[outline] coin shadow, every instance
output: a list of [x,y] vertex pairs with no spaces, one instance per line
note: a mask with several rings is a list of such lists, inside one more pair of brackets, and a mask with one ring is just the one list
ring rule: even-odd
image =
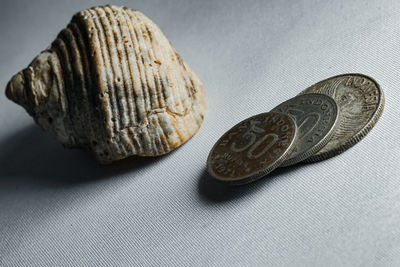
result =
[[206,202],[211,203],[220,203],[227,202],[244,197],[247,195],[257,193],[255,192],[265,189],[273,181],[279,178],[282,178],[291,172],[298,169],[302,168],[307,164],[299,163],[294,165],[286,167],[282,167],[275,170],[264,177],[260,179],[250,183],[242,185],[232,185],[226,184],[215,179],[204,169],[200,177],[198,184],[198,193],[201,199]]
[[128,173],[133,174],[139,170],[159,161],[164,157],[131,157],[109,165],[102,165],[95,161],[92,155],[80,149],[66,149],[54,138],[41,130],[38,126],[32,124],[0,140],[0,188],[5,188],[33,184],[47,187],[75,185],[118,176],[123,173]]

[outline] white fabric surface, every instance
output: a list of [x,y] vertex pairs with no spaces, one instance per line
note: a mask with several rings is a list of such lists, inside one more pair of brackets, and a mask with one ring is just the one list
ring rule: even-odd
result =
[[[360,1],[184,1],[139,0],[112,2],[140,10],[157,23],[183,58],[202,80],[207,93],[207,113],[200,131],[186,144],[167,156],[154,159],[132,159],[110,166],[100,166],[84,151],[65,149],[49,135],[41,131],[22,108],[0,95],[0,266],[400,266],[400,124],[399,100],[400,2],[379,0]],[[259,182],[233,189],[216,185],[205,173],[206,158],[214,142],[229,128],[246,117],[267,111],[313,84],[330,76],[357,71],[372,76],[380,83],[386,96],[385,110],[376,127],[357,145],[341,155],[317,164],[303,165],[275,172]],[[107,2],[101,1],[24,1],[2,0],[0,12],[0,88],[4,88],[10,77],[29,63],[37,53],[47,47],[76,11]]]

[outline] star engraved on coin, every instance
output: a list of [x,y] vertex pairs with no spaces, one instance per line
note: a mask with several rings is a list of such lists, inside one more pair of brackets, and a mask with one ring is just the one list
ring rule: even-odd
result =
[[308,162],[313,162],[323,160],[339,154],[351,147],[362,139],[373,127],[383,112],[384,102],[384,97],[383,92],[377,82],[368,76],[360,74],[344,74],[338,76],[332,77],[322,81],[308,88],[300,93],[300,95],[311,93],[320,93],[328,95],[335,99],[339,106],[341,116],[340,121],[335,133],[329,142],[319,151],[305,160]]
[[251,117],[239,123],[225,133],[216,143],[211,150],[207,160],[207,168],[209,173],[218,180],[232,184],[242,184],[251,182],[264,176],[279,166],[290,154],[293,148],[297,135],[297,128],[295,122],[290,116],[281,113],[271,112],[267,112]]
[[299,133],[294,149],[289,157],[281,166],[287,166],[295,164],[307,158],[325,146],[335,132],[339,119],[339,108],[334,99],[324,94],[306,94],[304,95],[297,96],[275,107],[272,111],[286,114],[292,117],[295,121],[297,125]]

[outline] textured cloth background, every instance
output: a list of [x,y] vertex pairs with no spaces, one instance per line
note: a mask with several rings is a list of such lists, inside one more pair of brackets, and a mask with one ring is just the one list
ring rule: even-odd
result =
[[[153,159],[130,159],[111,166],[100,166],[84,151],[65,149],[49,135],[41,131],[23,109],[7,100],[2,92],[0,99],[0,266],[298,266],[400,266],[400,128],[399,99],[400,1],[371,0],[367,1],[185,1],[140,0],[115,2],[141,11],[157,23],[183,58],[202,80],[207,93],[207,114],[201,129],[190,141],[169,155]],[[267,111],[313,84],[332,75],[357,71],[372,76],[381,84],[386,96],[385,110],[376,127],[357,145],[341,155],[317,164],[304,165],[277,171],[257,183],[233,189],[221,187],[210,180],[205,171],[206,158],[214,142],[229,128],[246,117]],[[78,10],[105,3],[101,1],[25,1],[3,0],[0,11],[0,88],[4,88],[10,77],[29,63],[41,50],[45,49]]]

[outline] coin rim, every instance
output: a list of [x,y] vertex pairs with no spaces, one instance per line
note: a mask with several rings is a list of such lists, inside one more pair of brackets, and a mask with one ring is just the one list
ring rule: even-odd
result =
[[[266,113],[261,113],[247,118],[243,120],[236,124],[223,134],[215,143],[209,153],[207,160],[207,170],[210,175],[218,181],[225,184],[234,185],[241,185],[249,183],[257,180],[265,176],[274,170],[282,164],[292,152],[294,148],[294,144],[297,139],[298,135],[298,129],[296,124],[294,120],[289,116],[285,114],[277,112],[264,112]],[[238,178],[221,178],[216,175],[213,171],[211,167],[211,155],[221,139],[222,139],[235,127],[241,123],[245,121],[258,116],[268,114],[273,113],[283,115],[289,118],[289,121],[292,127],[294,132],[291,140],[290,141],[288,146],[278,159],[277,159],[271,164],[266,166],[262,169],[254,173]]]
[[303,161],[310,163],[321,161],[339,155],[353,146],[365,137],[375,125],[381,116],[383,112],[384,108],[385,100],[384,94],[382,89],[378,82],[373,78],[364,74],[358,73],[348,73],[334,76],[323,80],[314,84],[302,91],[299,95],[309,94],[303,92],[319,83],[322,83],[328,80],[340,77],[347,76],[361,76],[371,80],[377,87],[377,88],[380,93],[378,107],[374,113],[365,125],[355,134],[340,145],[335,148],[329,150],[320,154],[315,154]]
[[[302,153],[292,158],[289,156],[279,167],[287,167],[298,163],[308,158],[324,147],[331,139],[337,128],[339,124],[339,120],[341,116],[340,109],[337,103],[333,98],[328,95],[319,93],[310,93],[308,94],[298,95],[280,104],[270,111],[274,111],[278,107],[287,103],[296,98],[300,97],[304,97],[307,95],[316,95],[319,97],[325,98],[332,103],[334,108],[336,112],[335,120],[330,129],[320,141],[310,148]],[[287,113],[282,113],[285,114]]]

